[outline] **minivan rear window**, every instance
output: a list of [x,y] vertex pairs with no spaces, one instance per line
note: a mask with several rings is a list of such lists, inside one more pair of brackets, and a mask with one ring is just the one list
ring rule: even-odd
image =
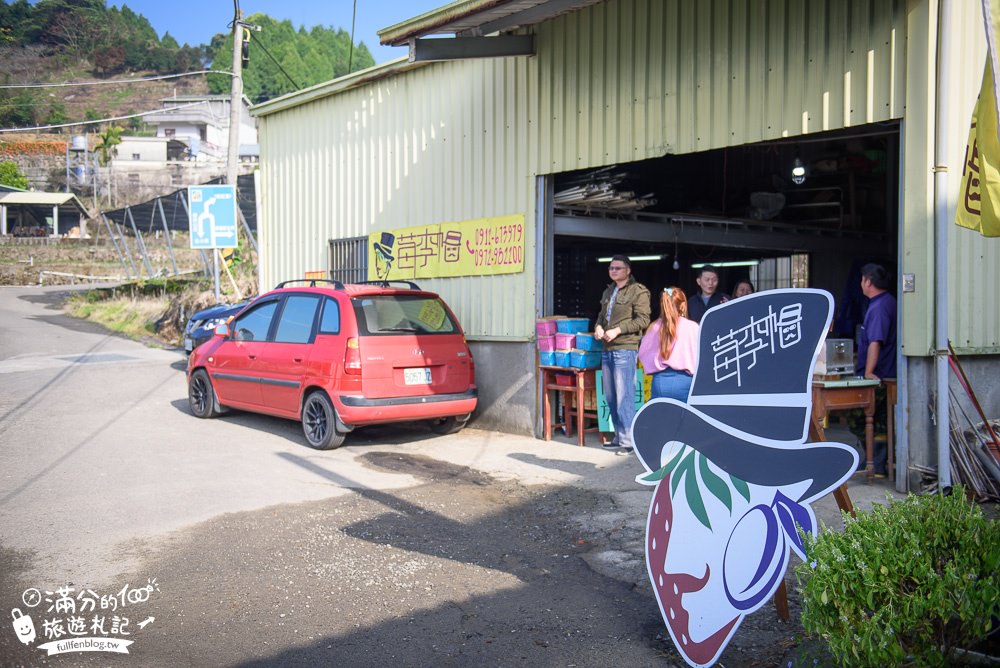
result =
[[360,333],[366,335],[435,334],[450,334],[459,333],[460,329],[440,299],[421,295],[389,294],[357,297],[353,300]]

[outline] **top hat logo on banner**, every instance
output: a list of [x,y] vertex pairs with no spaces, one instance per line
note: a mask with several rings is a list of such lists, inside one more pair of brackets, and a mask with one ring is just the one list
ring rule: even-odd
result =
[[858,455],[854,448],[837,442],[805,443],[811,412],[811,381],[813,369],[832,315],[833,301],[828,292],[818,290],[794,289],[761,292],[710,309],[701,320],[698,366],[687,404],[668,399],[654,399],[639,410],[632,425],[635,450],[647,472],[637,477],[639,483],[656,486],[648,513],[646,550],[647,567],[661,613],[677,649],[692,667],[715,664],[742,620],[772,598],[786,570],[791,550],[806,559],[798,528],[810,533],[816,530],[815,514],[809,504],[838,487],[857,469]]
[[375,252],[376,274],[379,279],[384,280],[388,280],[392,265],[395,259],[393,255],[393,249],[395,238],[395,234],[388,232],[382,232],[380,238],[380,242],[374,242],[373,247]]

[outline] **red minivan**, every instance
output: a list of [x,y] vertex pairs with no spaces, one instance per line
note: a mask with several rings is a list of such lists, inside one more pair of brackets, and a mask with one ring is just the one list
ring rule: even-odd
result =
[[400,288],[388,283],[352,284],[308,279],[286,282],[248,304],[230,323],[217,326],[215,336],[194,350],[188,360],[189,405],[193,414],[203,419],[217,416],[228,407],[300,420],[309,446],[320,450],[338,447],[353,428],[364,425],[427,419],[436,433],[453,434],[465,426],[477,404],[474,362],[462,330],[453,313],[439,296],[409,283]]

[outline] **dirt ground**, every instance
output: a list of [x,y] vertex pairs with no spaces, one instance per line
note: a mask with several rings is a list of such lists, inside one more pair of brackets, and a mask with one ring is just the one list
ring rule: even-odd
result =
[[[423,484],[391,494],[366,489],[345,497],[222,516],[160,541],[133,547],[149,554],[140,571],[125,581],[143,582],[153,575],[159,587],[140,616],[153,616],[157,622],[137,634],[131,656],[71,654],[40,660],[39,652],[17,646],[12,633],[0,633],[0,655],[7,664],[161,666],[385,666],[684,666],[663,626],[641,562],[621,561],[614,578],[601,574],[603,555],[643,539],[635,523],[602,520],[614,509],[614,498],[579,487],[527,487],[424,456],[374,452],[363,455],[367,467],[414,474]],[[746,619],[719,663],[724,666],[776,666],[795,659],[799,633],[797,595],[791,594],[792,621],[780,622],[770,607]],[[6,554],[0,576],[0,591],[16,591],[29,585],[18,580],[17,562],[26,563],[30,555]]]

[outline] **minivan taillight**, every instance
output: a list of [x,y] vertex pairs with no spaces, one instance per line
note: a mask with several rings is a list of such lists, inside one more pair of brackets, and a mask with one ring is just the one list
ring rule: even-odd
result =
[[346,374],[357,375],[361,374],[361,361],[359,347],[359,339],[352,337],[347,340],[345,353],[344,368]]

